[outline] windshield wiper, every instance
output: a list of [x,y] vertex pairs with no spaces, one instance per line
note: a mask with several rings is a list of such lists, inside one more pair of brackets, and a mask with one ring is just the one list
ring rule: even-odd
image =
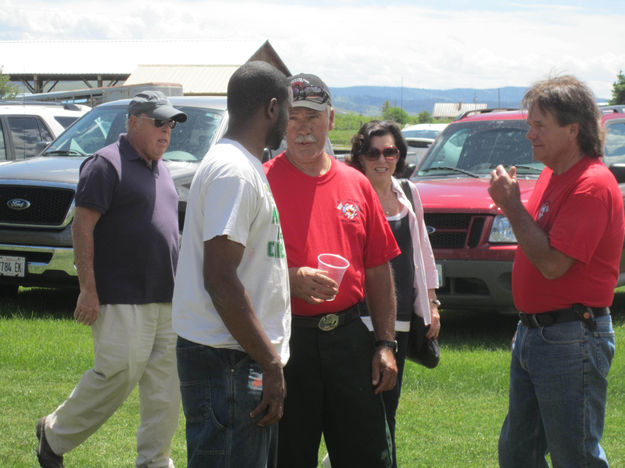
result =
[[466,170],[454,167],[446,166],[438,166],[436,167],[432,167],[421,170],[420,172],[426,173],[426,172],[438,170],[444,170],[461,173],[469,176],[475,178],[479,178],[479,175],[476,174]]
[[524,165],[516,165],[514,166],[518,169],[524,169],[530,171],[530,172],[540,174],[542,171],[543,170],[535,167]]
[[[504,165],[507,171],[508,169],[509,171],[510,167],[514,166],[518,169],[521,169],[526,170],[532,173],[539,174],[543,171],[541,170],[543,169],[532,166],[526,165],[519,165],[514,164],[510,165]],[[496,165],[492,165],[491,164],[490,169],[494,169],[498,166]]]
[[42,154],[45,155],[51,155],[70,156],[79,156],[83,157],[88,155],[79,151],[75,150],[55,150],[53,151],[47,151]]

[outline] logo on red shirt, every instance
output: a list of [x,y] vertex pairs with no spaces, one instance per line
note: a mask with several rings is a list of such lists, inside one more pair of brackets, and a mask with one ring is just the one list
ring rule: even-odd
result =
[[541,219],[545,214],[549,212],[549,203],[548,201],[544,203],[539,210],[537,217],[537,221]]
[[349,200],[345,200],[340,202],[336,208],[341,212],[341,216],[345,219],[349,221],[354,221],[358,216],[360,212],[360,209],[355,202]]

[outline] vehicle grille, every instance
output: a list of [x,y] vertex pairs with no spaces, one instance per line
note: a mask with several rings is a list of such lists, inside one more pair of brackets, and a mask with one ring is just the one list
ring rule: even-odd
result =
[[[74,190],[56,187],[45,187],[12,185],[0,186],[0,224],[10,225],[57,226],[62,226],[70,209],[74,195]],[[29,208],[22,210],[9,209],[8,202],[14,199],[20,199],[27,200],[30,204]]]
[[434,249],[452,249],[473,248],[479,245],[482,238],[484,227],[486,220],[486,216],[481,215],[450,213],[425,213],[424,216],[426,226],[436,229],[430,236],[430,240],[431,244]]

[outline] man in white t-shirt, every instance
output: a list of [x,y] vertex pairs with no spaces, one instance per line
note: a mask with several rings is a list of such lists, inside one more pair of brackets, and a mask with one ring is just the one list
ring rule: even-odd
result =
[[288,359],[291,315],[287,264],[277,209],[261,164],[264,147],[277,148],[283,138],[292,101],[288,80],[281,72],[265,62],[248,62],[234,73],[228,84],[229,127],[226,134],[204,158],[194,178],[189,194],[173,300],[173,324],[178,336],[177,355],[183,405],[186,418],[186,432],[189,467],[270,467],[276,465],[278,420],[282,417],[285,389],[283,367]]

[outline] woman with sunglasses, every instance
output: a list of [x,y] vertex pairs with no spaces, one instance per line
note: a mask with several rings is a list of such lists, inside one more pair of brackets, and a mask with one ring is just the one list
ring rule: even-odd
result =
[[[429,326],[426,337],[436,339],[440,329],[439,302],[436,298],[435,290],[438,286],[438,277],[433,254],[426,229],[421,201],[415,185],[408,181],[414,206],[407,197],[399,180],[393,176],[404,172],[407,146],[399,128],[394,122],[373,120],[364,124],[352,139],[351,165],[362,172],[367,176],[376,192],[393,233],[402,253],[391,261],[394,275],[397,300],[396,338],[398,345],[396,359],[398,372],[396,388],[383,393],[388,422],[393,444],[393,467],[397,466],[395,442],[395,416],[400,396],[403,370],[406,357],[411,314],[415,313],[423,317],[426,327]],[[360,304],[364,322],[373,331],[372,325],[365,304]]]

